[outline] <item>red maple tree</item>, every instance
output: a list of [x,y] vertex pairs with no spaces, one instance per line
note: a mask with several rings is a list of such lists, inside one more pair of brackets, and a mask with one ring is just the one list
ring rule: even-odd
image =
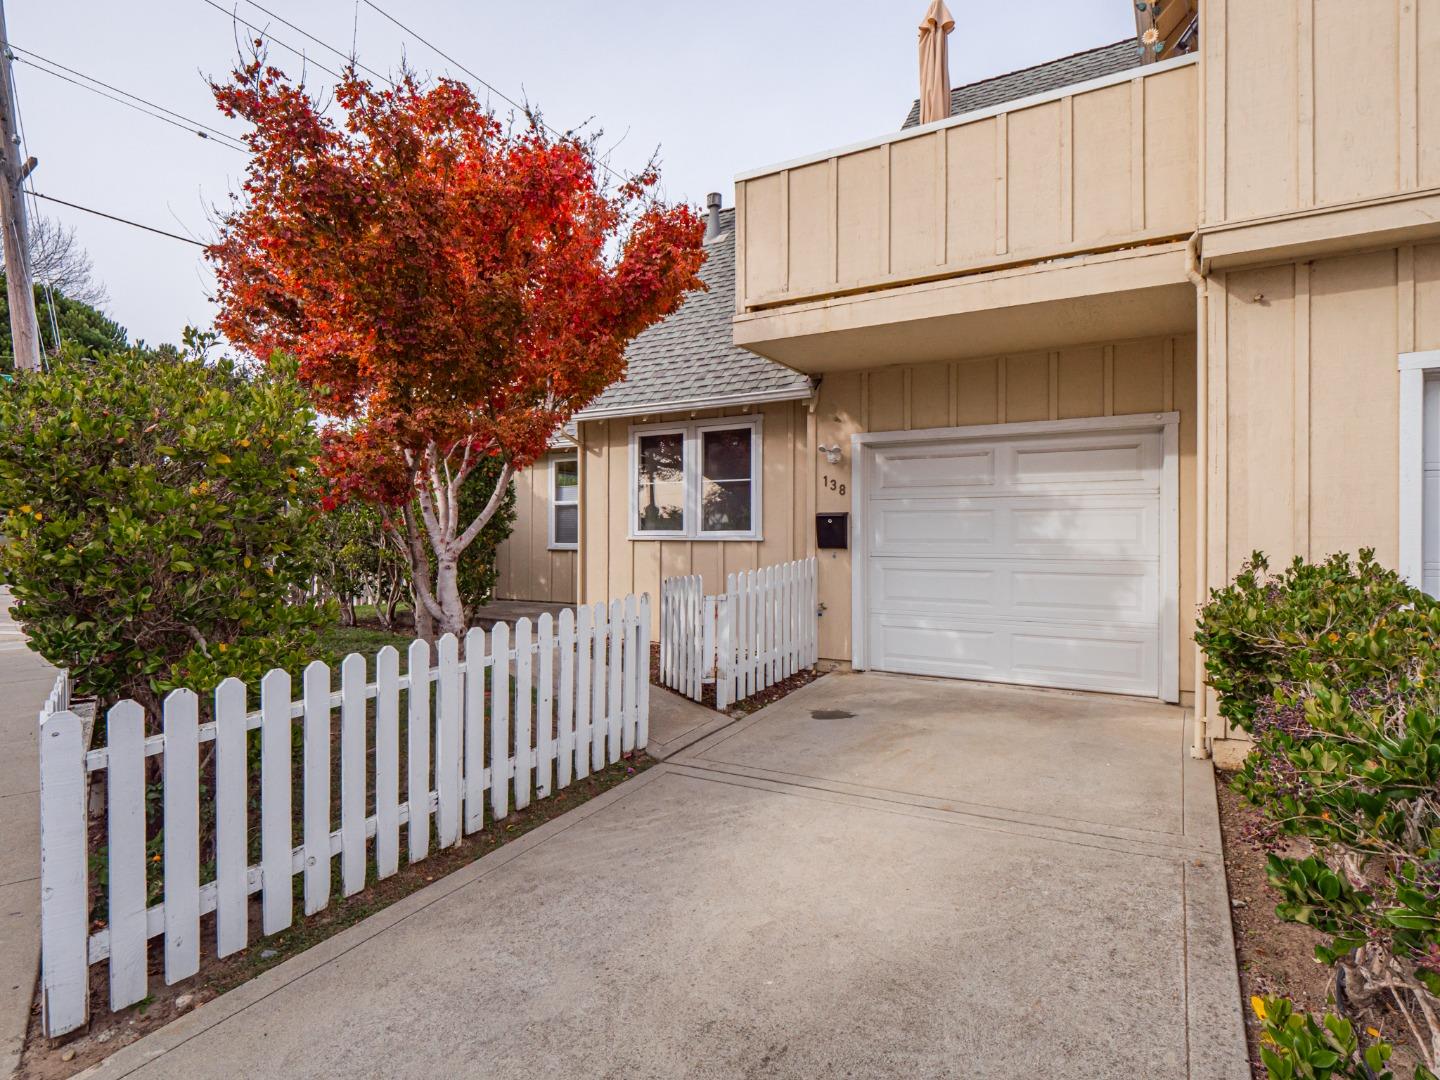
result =
[[[265,62],[257,41],[255,58],[212,89],[222,112],[249,120],[251,159],[242,189],[221,219],[220,240],[206,251],[218,277],[219,327],[235,344],[264,359],[279,351],[297,357],[299,376],[331,421],[325,432],[323,468],[331,483],[329,503],[356,497],[379,505],[411,563],[421,633],[463,632],[466,617],[457,582],[457,560],[494,513],[513,474],[544,454],[556,429],[625,372],[624,348],[639,332],[676,308],[687,290],[699,287],[703,226],[694,210],[657,199],[655,166],[610,190],[604,185],[591,144],[574,135],[553,135],[536,118],[507,127],[479,103],[467,85],[444,78],[426,86],[404,72],[392,89],[378,89],[349,69],[333,91],[341,121],[330,120],[307,91]],[[504,462],[493,493],[478,517],[461,520],[459,490],[486,455]]]

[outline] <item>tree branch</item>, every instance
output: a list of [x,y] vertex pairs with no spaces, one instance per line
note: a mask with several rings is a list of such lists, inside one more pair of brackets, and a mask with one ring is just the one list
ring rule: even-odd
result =
[[407,503],[403,510],[410,546],[410,555],[412,563],[412,577],[417,594],[433,618],[444,621],[443,610],[435,599],[430,583],[431,565],[420,535],[419,526],[415,519],[413,506]]
[[491,496],[482,510],[455,542],[456,553],[462,552],[475,538],[496,512],[515,472],[513,465],[508,460],[504,465]]

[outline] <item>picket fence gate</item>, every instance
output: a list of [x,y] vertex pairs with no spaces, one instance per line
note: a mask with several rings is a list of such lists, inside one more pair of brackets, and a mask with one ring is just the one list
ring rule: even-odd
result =
[[[405,674],[394,646],[380,650],[369,682],[365,657],[351,653],[340,665],[340,691],[331,691],[331,668],[317,660],[304,669],[301,697],[292,701],[291,676],[276,668],[261,679],[258,712],[247,712],[247,685],[232,677],[215,688],[212,720],[200,723],[198,694],[182,688],[165,697],[162,733],[145,737],[145,711],[134,701],[118,702],[106,715],[106,746],[86,750],[81,719],[69,709],[70,680],[63,674],[40,716],[42,995],[45,1032],[52,1038],[87,1023],[89,966],[108,960],[110,1008],[121,1009],[147,997],[147,942],[164,936],[164,981],[170,985],[199,971],[202,915],[215,913],[215,955],[225,957],[247,947],[249,895],[261,893],[262,935],[273,935],[295,922],[293,876],[303,875],[303,914],[314,915],[330,901],[333,858],[339,857],[342,895],[352,896],[365,886],[371,839],[377,880],[399,870],[403,825],[409,863],[424,859],[431,849],[431,819],[439,849],[483,828],[487,795],[493,822],[648,745],[650,598],[633,597],[538,617],[507,624],[467,632],[463,661],[453,634],[439,639],[433,668],[430,644],[420,639],[409,645]],[[87,780],[105,773],[104,861],[109,879],[105,928],[90,932],[88,819]],[[214,878],[201,883],[201,745],[214,742],[213,789],[203,793],[214,809]],[[147,854],[145,758],[162,755],[163,848]],[[249,863],[247,733],[259,729],[259,864]],[[300,845],[294,846],[292,724],[302,726]],[[332,818],[332,710],[339,708],[339,829]],[[147,858],[163,860],[163,900],[147,904]],[[400,800],[400,691],[407,698],[405,801]],[[368,806],[367,740],[370,702],[374,703],[374,804]]]
[[662,580],[660,625],[661,683],[698,701],[706,683],[715,682],[716,708],[722,709],[818,662],[818,614],[815,558],[811,558],[728,575],[724,594],[706,596],[700,574]]

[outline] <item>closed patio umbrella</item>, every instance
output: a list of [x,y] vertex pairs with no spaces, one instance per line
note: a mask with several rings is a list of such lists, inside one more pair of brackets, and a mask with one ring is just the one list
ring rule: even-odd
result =
[[954,21],[943,0],[932,0],[919,27],[920,111],[920,123],[924,124],[948,118],[950,114],[950,88],[948,68],[948,36],[954,27]]

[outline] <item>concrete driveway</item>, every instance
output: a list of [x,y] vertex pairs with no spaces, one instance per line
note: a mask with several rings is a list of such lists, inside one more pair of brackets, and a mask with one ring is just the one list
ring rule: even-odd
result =
[[1210,765],[1186,757],[1181,711],[1144,701],[867,674],[829,676],[745,720],[711,734],[653,769],[125,1049],[98,1068],[98,1076],[185,1077],[575,1076],[582,1077],[1248,1077]]

